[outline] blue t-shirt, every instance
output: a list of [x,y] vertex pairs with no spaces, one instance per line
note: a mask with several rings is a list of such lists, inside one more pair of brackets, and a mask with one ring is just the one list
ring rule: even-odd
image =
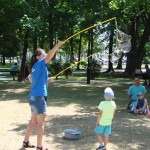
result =
[[137,86],[133,85],[129,87],[128,91],[128,95],[131,95],[131,100],[137,100],[138,99],[137,95],[139,94],[137,93],[141,93],[145,94],[147,92],[146,88],[142,85]]
[[31,90],[29,94],[29,96],[47,96],[47,82],[48,74],[47,65],[45,63],[45,59],[40,59],[42,60],[38,60],[33,66],[31,72],[31,77],[32,81]]

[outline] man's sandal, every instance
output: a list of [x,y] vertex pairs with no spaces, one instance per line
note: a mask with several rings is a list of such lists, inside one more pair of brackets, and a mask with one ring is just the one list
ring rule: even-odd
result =
[[30,145],[29,141],[27,142],[23,141],[23,148],[35,148],[35,146],[34,145]]
[[47,148],[43,149],[43,147],[37,147],[37,149],[42,150],[49,150]]

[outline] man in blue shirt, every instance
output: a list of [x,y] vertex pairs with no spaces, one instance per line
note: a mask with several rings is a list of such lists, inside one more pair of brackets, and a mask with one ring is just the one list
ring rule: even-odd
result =
[[15,76],[18,72],[19,68],[18,70],[17,63],[16,63],[12,65],[10,71],[10,75],[14,76],[13,77],[13,80],[15,80]]
[[147,92],[146,88],[141,84],[140,83],[140,78],[139,77],[135,77],[134,80],[134,84],[129,87],[128,92],[128,102],[129,100],[128,108],[129,110],[133,109],[131,107],[133,106],[138,97],[137,98],[138,93],[141,93],[139,92],[143,93],[143,94],[145,98],[145,95]]

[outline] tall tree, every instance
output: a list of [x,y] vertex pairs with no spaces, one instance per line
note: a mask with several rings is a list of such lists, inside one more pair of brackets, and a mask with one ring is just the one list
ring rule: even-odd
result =
[[126,33],[131,35],[132,36],[131,43],[131,50],[127,55],[127,62],[125,72],[126,74],[131,75],[134,73],[135,69],[136,68],[140,68],[142,63],[145,52],[145,46],[148,41],[149,41],[150,31],[149,27],[150,19],[150,3],[149,1],[141,0],[137,0],[131,1],[127,0],[121,1],[113,0],[109,3],[111,4],[111,8],[121,12],[122,17],[120,17],[118,18],[120,22],[119,25],[120,28],[126,32]]
[[109,56],[108,66],[108,70],[105,72],[113,72],[114,71],[113,67],[113,63],[110,61],[112,56],[111,56],[113,52],[112,48],[113,50],[113,43],[114,33],[114,29],[111,29],[110,33],[109,42],[109,54],[108,58]]
[[3,58],[3,64],[5,64],[5,57],[12,57],[16,56],[18,51],[19,51],[20,46],[19,45],[19,37],[18,32],[19,24],[20,16],[21,18],[23,14],[22,9],[22,1],[16,0],[10,0],[4,1],[6,0],[1,0],[0,3],[0,11],[1,9],[0,18],[0,25],[1,23],[0,32],[0,52]]

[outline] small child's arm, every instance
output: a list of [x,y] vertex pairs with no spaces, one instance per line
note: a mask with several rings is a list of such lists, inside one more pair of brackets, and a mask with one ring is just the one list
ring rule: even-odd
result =
[[145,99],[143,108],[142,108],[137,111],[141,111],[144,110],[147,106],[147,100]]
[[144,106],[142,107],[147,108],[148,102],[147,104],[147,99],[145,99]]
[[101,118],[102,114],[102,110],[100,110],[98,114],[97,121],[96,122],[96,126],[100,125],[99,124],[99,122]]

